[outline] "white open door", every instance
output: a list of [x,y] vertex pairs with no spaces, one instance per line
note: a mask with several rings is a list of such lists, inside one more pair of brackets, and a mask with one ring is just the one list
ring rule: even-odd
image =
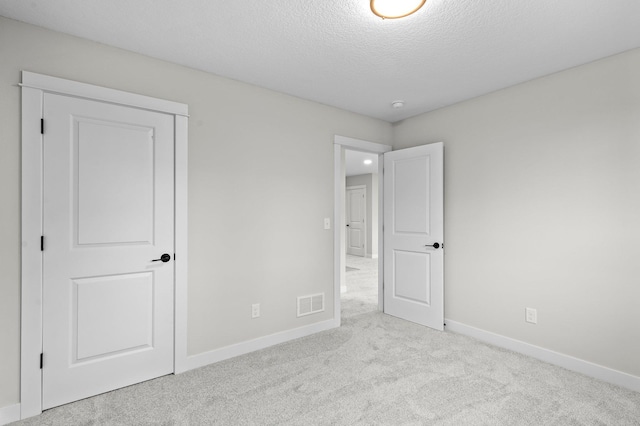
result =
[[384,312],[391,315],[440,330],[444,329],[443,248],[443,143],[437,143],[384,153]]
[[42,379],[42,405],[45,409],[173,372],[174,270],[174,119],[172,115],[113,104],[46,93],[44,99],[44,154],[43,341],[44,363]]

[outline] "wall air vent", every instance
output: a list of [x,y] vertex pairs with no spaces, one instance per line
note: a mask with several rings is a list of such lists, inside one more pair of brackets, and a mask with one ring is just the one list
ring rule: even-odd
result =
[[297,316],[299,317],[321,312],[325,311],[325,298],[324,293],[320,293],[312,295],[303,296],[297,297]]

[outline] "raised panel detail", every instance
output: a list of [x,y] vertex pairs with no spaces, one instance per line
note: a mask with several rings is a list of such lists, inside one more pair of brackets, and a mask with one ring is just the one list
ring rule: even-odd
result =
[[75,195],[77,245],[152,243],[154,219],[153,212],[154,190],[154,133],[152,128],[79,118],[75,118]]
[[429,155],[419,157],[393,161],[393,186],[394,206],[393,229],[394,233],[429,234],[430,217],[429,212],[429,195],[430,182]]
[[72,341],[75,347],[73,359],[77,362],[153,346],[153,272],[145,272],[113,276],[84,278],[72,280],[74,292],[74,317],[72,334],[76,336]]
[[358,229],[350,229],[349,232],[350,233],[349,237],[349,243],[351,247],[360,248],[364,245],[363,240],[363,234],[362,230]]
[[351,198],[350,202],[351,202],[349,211],[350,217],[347,219],[351,222],[361,222],[364,216],[364,212],[362,210],[363,205],[362,200],[362,191],[349,191],[350,196]]
[[419,303],[426,305],[430,305],[430,267],[430,254],[398,250],[394,250],[393,255],[394,291],[394,297],[403,299]]

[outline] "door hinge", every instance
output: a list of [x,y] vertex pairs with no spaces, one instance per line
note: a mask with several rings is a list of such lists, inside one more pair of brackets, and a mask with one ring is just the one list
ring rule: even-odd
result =
[[41,236],[41,251],[44,251],[44,236]]
[[43,353],[41,353],[40,356],[40,369],[43,369]]
[[41,134],[44,134],[44,120],[45,119],[41,118]]
[[176,260],[176,256],[174,252],[173,258],[174,262]]

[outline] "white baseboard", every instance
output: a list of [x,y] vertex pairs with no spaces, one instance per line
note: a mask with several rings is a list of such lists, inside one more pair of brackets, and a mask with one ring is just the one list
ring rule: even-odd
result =
[[472,337],[490,344],[520,353],[591,377],[629,389],[640,393],[640,377],[635,376],[584,360],[560,353],[531,344],[470,326],[465,324],[446,319],[445,318],[446,330],[452,332]]
[[203,353],[187,357],[187,370],[189,370],[201,367],[255,351],[327,330],[340,326],[334,319],[331,319],[306,326],[273,334]]
[[21,413],[20,408],[20,404],[9,405],[11,406],[0,407],[0,425],[6,425],[6,424],[20,420],[20,415]]

